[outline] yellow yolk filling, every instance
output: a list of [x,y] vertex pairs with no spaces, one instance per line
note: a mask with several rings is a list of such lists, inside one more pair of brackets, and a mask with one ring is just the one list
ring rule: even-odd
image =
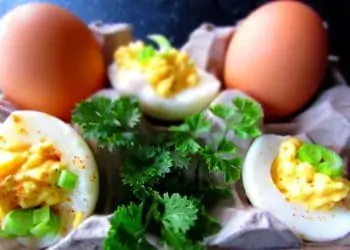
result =
[[343,178],[337,178],[333,179],[324,174],[316,172],[314,167],[308,163],[298,161],[297,156],[297,150],[302,145],[301,141],[295,138],[290,138],[281,144],[278,155],[273,164],[271,170],[271,175],[275,185],[288,202],[293,202],[301,204],[309,210],[330,210],[347,197],[350,189],[349,181]]
[[32,208],[45,205],[52,206],[62,202],[65,198],[65,191],[56,186],[56,183],[61,171],[65,169],[65,165],[61,162],[60,156],[55,149],[53,145],[45,142],[41,142],[33,145],[26,145],[16,142],[11,144],[3,142],[0,145],[0,222],[8,212],[17,209],[21,209]]
[[199,75],[197,70],[186,53],[172,48],[164,54],[157,54],[148,60],[144,61],[138,59],[138,54],[146,47],[141,41],[132,43],[127,46],[122,46],[115,52],[114,57],[115,61],[118,66],[119,70],[136,70],[141,72],[148,80],[156,94],[162,97],[170,97],[188,88],[195,86],[199,83]]

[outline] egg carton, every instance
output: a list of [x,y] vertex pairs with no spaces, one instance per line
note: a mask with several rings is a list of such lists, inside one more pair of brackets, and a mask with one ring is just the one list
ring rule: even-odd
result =
[[[247,249],[251,250],[276,249],[333,249],[337,250],[350,249],[350,238],[339,241],[320,244],[302,242],[288,227],[276,219],[272,214],[252,207],[245,196],[242,182],[237,182],[234,187],[234,206],[231,201],[226,201],[218,206],[214,212],[222,224],[222,229],[218,234],[206,239],[205,243],[210,246],[219,247],[223,249]],[[316,143],[334,147],[342,153],[345,159],[349,156],[346,151],[350,137],[350,90],[344,78],[337,68],[338,57],[329,56],[329,67],[334,86],[325,92],[304,112],[296,117],[291,122],[280,124],[267,124],[263,125],[264,132],[282,135],[291,135],[302,136]],[[100,249],[102,241],[108,231],[110,215],[103,216],[95,215],[84,222],[65,239],[49,249],[53,250],[78,249],[84,250],[89,249]],[[220,29],[210,24],[204,24],[192,34],[192,38],[198,36],[203,38],[203,28],[208,38],[206,46],[208,50],[202,54],[201,64],[203,68],[209,68],[212,62],[220,62],[220,56],[224,55],[226,39],[234,32],[235,27],[227,27]],[[110,186],[115,186],[115,181],[110,176],[117,176],[110,172],[114,165],[117,155],[110,154],[92,145],[99,167],[102,168],[101,181],[105,185],[102,199],[104,204],[98,209],[102,212],[113,212],[113,201],[118,197],[113,197]],[[230,90],[221,93],[214,102],[225,102],[238,95],[250,98],[240,91]],[[112,57],[109,53],[122,44],[131,40],[130,36],[121,43],[116,39],[109,38],[117,44],[111,42],[105,50],[108,55],[105,61],[110,61]],[[10,103],[1,100],[0,105],[2,122],[13,109]],[[99,93],[113,98],[117,97],[113,91],[104,90]],[[249,149],[250,142],[242,142],[241,146],[243,155]],[[211,72],[218,72],[223,64],[216,64],[215,68],[210,69]],[[114,30],[110,28],[106,32],[110,38],[118,29]],[[182,49],[189,50],[194,48],[186,44]],[[218,47],[213,55],[212,47]],[[101,37],[101,45],[104,46],[103,40]],[[104,25],[100,23],[99,28]],[[331,127],[330,124],[337,124]],[[98,29],[93,30],[98,33]]]

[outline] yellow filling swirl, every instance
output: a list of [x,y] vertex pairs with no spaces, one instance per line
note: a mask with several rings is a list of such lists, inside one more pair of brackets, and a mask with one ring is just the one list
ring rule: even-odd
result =
[[286,200],[290,202],[295,202],[301,204],[310,210],[330,210],[346,198],[350,190],[349,181],[343,178],[335,178],[333,179],[326,175],[321,173],[317,173],[311,164],[304,162],[300,162],[297,158],[297,150],[302,145],[301,141],[295,138],[290,138],[282,143],[279,150],[279,153],[274,162],[271,171],[271,175],[274,182],[279,191],[283,194]]

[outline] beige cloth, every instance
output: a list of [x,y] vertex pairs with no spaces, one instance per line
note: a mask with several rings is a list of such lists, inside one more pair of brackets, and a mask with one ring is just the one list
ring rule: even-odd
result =
[[[270,214],[266,212],[250,207],[245,197],[241,183],[236,183],[234,190],[234,202],[228,201],[220,204],[214,212],[221,222],[223,228],[218,234],[206,239],[206,244],[232,249],[262,250],[267,249],[332,249],[337,250],[350,249],[350,239],[321,245],[304,243],[285,226]],[[348,150],[350,138],[350,88],[345,86],[340,74],[335,69],[334,74],[334,80],[338,85],[327,91],[308,109],[294,120],[285,124],[266,124],[263,128],[267,133],[288,134],[303,136],[307,139],[311,139],[315,142],[336,148],[347,159],[350,155]],[[118,156],[99,149],[91,143],[98,164],[100,169],[101,187],[100,197],[95,215],[86,220],[63,240],[49,249],[54,250],[63,250],[70,249],[85,250],[102,249],[102,242],[109,228],[108,221],[114,209],[113,205],[117,198],[115,190],[119,188],[116,184],[117,170],[114,166]],[[182,48],[189,52],[194,60],[203,67],[215,72],[223,65],[212,66],[213,62],[223,62],[224,51],[228,41],[235,30],[231,27],[220,29],[205,23],[191,35],[189,42]],[[0,119],[2,122],[13,109],[11,105],[2,101],[0,105]],[[214,102],[224,102],[236,95],[242,95],[242,92],[232,91],[224,91]],[[0,250],[21,249],[18,245],[0,240]],[[104,90],[97,93],[114,98],[119,95],[113,90]],[[241,144],[243,154],[250,147],[248,142]],[[215,43],[216,50],[212,50]],[[200,43],[200,48],[195,44]]]

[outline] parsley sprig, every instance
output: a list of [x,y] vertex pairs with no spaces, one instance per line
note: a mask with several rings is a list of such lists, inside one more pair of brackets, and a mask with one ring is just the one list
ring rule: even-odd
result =
[[[225,126],[216,126],[207,113],[203,112],[187,117],[181,125],[169,127],[166,131],[157,131],[150,127],[145,128],[139,104],[135,97],[121,97],[114,101],[104,97],[96,97],[89,100],[84,101],[77,105],[73,112],[72,120],[80,127],[85,138],[95,140],[102,147],[120,152],[122,166],[120,174],[127,191],[126,198],[123,204],[119,204],[110,222],[111,226],[107,237],[104,242],[104,250],[141,250],[156,249],[156,242],[150,241],[150,235],[157,236],[161,244],[165,249],[184,250],[193,250],[206,249],[201,243],[205,237],[216,233],[220,228],[219,222],[208,214],[209,209],[220,200],[231,197],[230,185],[239,179],[242,163],[242,158],[238,152],[238,148],[229,137],[236,136],[244,139],[253,138],[261,134],[259,127],[259,122],[262,116],[262,112],[258,104],[250,100],[239,97],[235,98],[230,105],[224,104],[218,104],[209,108],[210,114],[224,121]],[[219,182],[216,175],[222,175],[224,182]]]

